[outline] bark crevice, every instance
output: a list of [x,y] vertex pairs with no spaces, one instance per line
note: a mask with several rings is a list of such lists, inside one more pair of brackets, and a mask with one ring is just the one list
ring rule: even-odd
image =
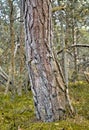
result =
[[[61,119],[65,113],[66,100],[65,91],[65,85],[62,76],[55,60],[52,53],[52,37],[51,14],[51,8],[50,10],[51,4],[49,0],[26,0],[25,7],[24,17],[25,21],[25,42],[26,50],[27,66],[28,68],[31,85],[31,88],[33,93],[33,97],[34,101],[35,111],[37,118],[43,121],[49,122]],[[56,75],[54,74],[54,70],[56,70]]]

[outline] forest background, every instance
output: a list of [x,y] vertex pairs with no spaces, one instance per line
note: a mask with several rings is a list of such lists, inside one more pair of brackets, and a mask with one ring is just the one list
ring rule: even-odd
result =
[[[68,88],[70,88],[70,95],[75,96],[73,92],[82,90],[87,98],[87,94],[86,90],[88,89],[89,79],[89,4],[88,0],[72,0],[74,1],[66,0],[58,1],[60,0],[54,0],[53,2],[52,0],[52,4],[53,36],[53,48],[55,52],[58,63],[60,63],[65,80],[66,84],[71,86],[73,86]],[[4,97],[0,96],[3,98],[3,102],[5,99],[5,104],[1,105],[1,110],[3,105],[5,106],[8,98],[12,98],[12,96],[11,95],[14,95],[14,99],[16,94],[18,95],[17,97],[20,96],[23,96],[22,100],[24,101],[26,97],[23,94],[28,95],[30,89],[30,85],[27,68],[26,63],[25,47],[24,26],[23,14],[21,1],[17,0],[11,1],[12,0],[5,1],[7,0],[0,0],[0,86],[1,96],[3,92],[6,96]],[[4,116],[1,111],[1,118],[4,117],[1,122],[1,124],[6,123],[6,127],[10,127],[14,129],[18,127],[26,127],[21,124],[16,122],[16,119],[12,119],[13,117],[12,115],[9,117],[8,113]],[[80,115],[82,115],[82,112],[84,117],[77,116],[75,117],[79,119],[77,120],[83,120],[79,122],[81,122],[87,118],[87,121],[89,117],[88,109],[84,111],[85,106],[89,108],[87,104],[88,103],[84,104],[83,108],[81,107],[80,99],[81,99],[79,92],[78,94],[77,101],[80,105],[77,104],[77,107],[82,108],[83,110],[79,110]],[[73,127],[75,127],[65,123],[65,127],[69,126],[68,127],[63,129],[74,129],[72,128]],[[10,126],[8,126],[9,119],[7,118],[11,118],[12,122],[11,122]],[[87,122],[86,120],[86,126],[82,125],[84,130],[84,127],[88,127],[87,129],[89,129]],[[55,127],[59,127],[60,123],[56,123]],[[87,101],[87,100],[88,99],[84,100],[84,94],[83,97],[84,103]],[[25,112],[29,111],[25,107]],[[42,123],[42,128],[38,128],[40,129],[44,129]],[[21,119],[23,123],[25,119]],[[8,97],[10,92],[11,94],[10,97]],[[35,129],[35,126],[33,125],[33,129]],[[27,103],[31,102],[27,100]],[[60,126],[60,130],[62,127],[64,126]],[[12,106],[14,111],[14,106]],[[32,109],[34,108],[31,105]],[[20,111],[16,113],[18,114]],[[73,91],[72,93],[71,90]],[[31,94],[30,95],[32,98]],[[15,122],[15,127],[14,125]],[[27,125],[29,128],[28,124]]]

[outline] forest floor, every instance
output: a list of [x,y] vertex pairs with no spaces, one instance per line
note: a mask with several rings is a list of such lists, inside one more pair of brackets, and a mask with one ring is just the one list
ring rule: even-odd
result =
[[51,123],[44,123],[40,121],[37,121],[35,117],[34,110],[33,101],[31,92],[26,93],[28,94],[23,94],[23,96],[16,96],[9,94],[5,96],[2,91],[1,93],[0,91],[0,130],[89,130],[89,84],[81,81],[80,82],[72,83],[71,82],[69,87],[71,99],[73,105],[76,112],[76,115],[72,117],[66,117],[66,119],[64,120],[59,121]]

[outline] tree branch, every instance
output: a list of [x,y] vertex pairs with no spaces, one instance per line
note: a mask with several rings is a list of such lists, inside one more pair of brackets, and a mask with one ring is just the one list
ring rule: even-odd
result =
[[57,55],[61,53],[61,51],[62,53],[64,49],[69,49],[73,47],[85,47],[89,48],[89,45],[87,44],[74,44],[76,45],[72,45],[68,47],[66,47],[62,49],[57,52]]

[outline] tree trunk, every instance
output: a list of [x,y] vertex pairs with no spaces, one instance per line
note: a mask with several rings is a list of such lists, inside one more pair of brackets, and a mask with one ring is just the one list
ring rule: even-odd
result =
[[73,15],[72,18],[73,16],[72,21],[72,33],[73,41],[73,45],[75,45],[74,49],[73,47],[74,59],[74,66],[75,78],[75,82],[77,79],[78,72],[77,63],[77,56],[78,58],[77,53],[77,49],[76,44],[77,46],[77,39],[76,32],[75,23],[74,14],[74,10],[73,8],[72,15]]
[[[12,92],[15,93],[15,64],[14,51],[15,46],[14,45],[15,36],[14,31],[14,10],[13,1],[12,0],[8,0],[8,2],[10,10],[9,18],[10,22],[10,35],[11,49],[11,55],[10,68],[11,69],[9,75],[10,78],[11,76],[11,79],[8,79],[12,81],[13,88]],[[9,89],[9,85],[7,88]]]
[[49,121],[59,120],[59,119],[63,118],[65,112],[66,100],[65,91],[65,87],[63,79],[61,75],[60,74],[59,68],[56,61],[55,62],[55,58],[53,57],[51,45],[52,43],[52,35],[51,30],[52,32],[51,23],[51,13],[50,11],[51,5],[49,1],[50,0],[27,0],[25,1],[23,0],[24,19],[25,21],[25,40],[27,63],[29,74],[31,85],[31,89],[33,93],[34,103],[36,115],[38,119],[48,122]]

